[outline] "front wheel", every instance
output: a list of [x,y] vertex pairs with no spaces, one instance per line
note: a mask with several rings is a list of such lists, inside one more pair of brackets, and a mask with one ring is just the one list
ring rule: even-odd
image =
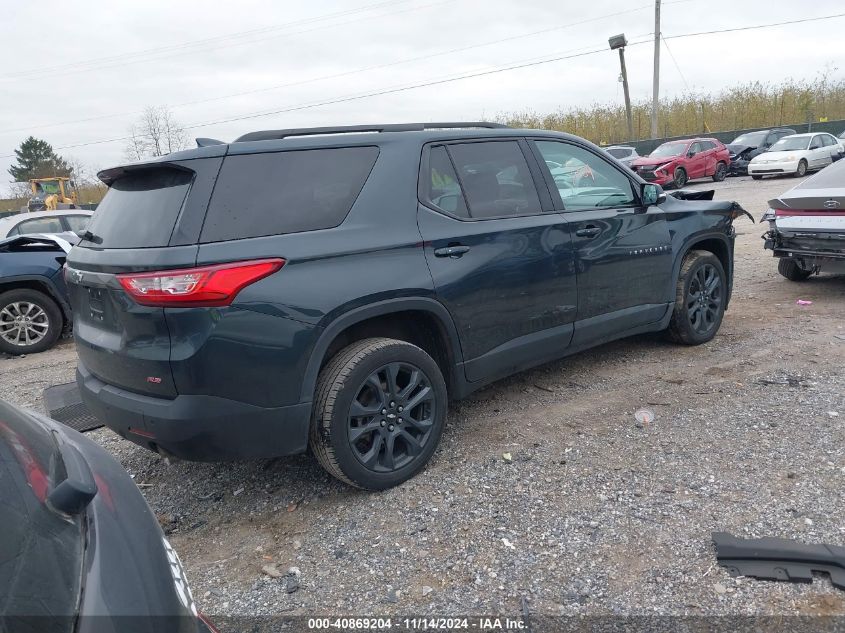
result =
[[762,180],[763,176],[761,175],[752,175],[752,179],[755,180]]
[[714,254],[707,251],[694,250],[685,255],[676,286],[676,298],[668,333],[673,341],[688,345],[697,345],[710,341],[718,331],[724,314],[728,288],[726,275],[721,262]]
[[353,343],[336,354],[321,371],[316,390],[310,440],[311,447],[319,462],[330,474],[351,485],[370,490],[383,490],[400,484],[418,473],[427,463],[437,447],[445,421],[448,403],[446,385],[439,367],[425,351],[407,342],[386,338],[372,338]]
[[28,289],[15,289],[0,294],[0,351],[15,355],[35,353],[47,350],[55,344],[61,334],[63,323],[61,310],[50,297],[39,291]]
[[799,162],[797,169],[794,175],[796,177],[802,177],[806,175],[808,167],[806,160],[802,159]]
[[682,168],[678,167],[674,172],[673,186],[678,189],[682,188],[687,183],[688,179],[686,171]]
[[724,162],[719,162],[716,167],[715,171],[712,177],[714,182],[720,182],[724,181],[727,175],[728,169]]

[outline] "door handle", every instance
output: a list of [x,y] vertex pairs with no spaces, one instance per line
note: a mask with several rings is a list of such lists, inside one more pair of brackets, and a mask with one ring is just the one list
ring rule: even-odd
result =
[[436,257],[445,257],[458,258],[470,250],[470,246],[460,245],[454,245],[446,247],[440,248],[433,250]]
[[602,229],[600,227],[589,225],[584,228],[576,230],[576,236],[581,237],[593,238],[597,236],[601,233]]

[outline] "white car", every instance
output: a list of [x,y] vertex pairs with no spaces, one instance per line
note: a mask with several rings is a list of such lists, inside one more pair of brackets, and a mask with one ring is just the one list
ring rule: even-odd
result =
[[771,146],[769,150],[754,157],[748,164],[748,172],[755,180],[759,180],[765,175],[778,175],[789,174],[802,177],[809,171],[821,169],[841,157],[845,149],[838,139],[829,133],[804,133],[791,135],[784,137]]
[[0,220],[0,239],[12,236],[33,234],[75,232],[85,229],[93,212],[81,209],[67,209],[65,210],[26,212],[5,217]]

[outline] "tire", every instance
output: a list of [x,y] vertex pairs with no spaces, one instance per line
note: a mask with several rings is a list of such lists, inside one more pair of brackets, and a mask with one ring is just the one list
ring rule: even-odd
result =
[[687,172],[681,167],[675,169],[673,176],[672,186],[678,189],[682,188],[688,181]]
[[728,170],[727,165],[723,162],[719,162],[716,167],[716,169],[711,179],[715,182],[720,182],[724,181],[727,175]]
[[[52,347],[60,337],[63,327],[63,319],[61,311],[56,302],[47,295],[39,291],[28,289],[15,289],[0,294],[0,351],[15,355],[30,354],[44,351]],[[28,343],[27,337],[32,338]]]
[[796,171],[793,175],[796,177],[802,177],[806,175],[808,167],[806,160],[802,159],[799,162],[798,167]]
[[[685,257],[682,263],[676,286],[675,304],[667,333],[674,342],[687,345],[697,345],[710,341],[718,331],[723,318],[728,289],[727,279],[721,262],[714,254],[707,251],[692,250]],[[709,290],[702,296],[699,288],[703,285]]]
[[752,179],[755,180],[762,180],[763,176],[761,175],[752,175]]
[[[383,490],[399,485],[421,471],[436,450],[445,422],[448,403],[446,386],[441,371],[433,359],[420,348],[403,341],[386,338],[371,338],[356,342],[338,352],[321,371],[317,382],[310,439],[310,445],[321,466],[331,475],[351,485],[368,490]],[[352,416],[353,403],[362,416]],[[407,403],[421,398],[420,402],[406,409]],[[351,437],[357,431],[358,438]]]
[[799,282],[807,280],[812,275],[812,271],[806,271],[800,266],[796,260],[788,258],[781,258],[778,262],[778,272],[785,278],[794,282]]

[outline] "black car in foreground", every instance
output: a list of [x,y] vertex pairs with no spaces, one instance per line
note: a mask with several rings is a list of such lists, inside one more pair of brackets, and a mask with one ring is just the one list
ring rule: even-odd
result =
[[800,183],[777,198],[769,201],[769,207],[761,221],[768,221],[769,229],[764,235],[764,248],[771,250],[778,261],[778,272],[791,281],[804,281],[812,275],[820,272],[845,274],[845,161],[838,161]]
[[106,451],[80,434],[52,420],[0,401],[0,594],[0,630],[4,633],[46,632],[57,633],[209,633],[215,630],[198,615],[179,559],[163,535],[156,518],[128,474]]
[[110,189],[79,244],[69,253],[66,278],[74,311],[74,330],[79,359],[77,380],[84,402],[104,423],[124,437],[161,454],[196,460],[268,457],[304,452],[309,444],[322,465],[339,479],[364,488],[381,489],[401,483],[423,468],[438,444],[450,399],[459,399],[499,378],[618,338],[662,330],[680,344],[698,345],[714,338],[730,299],[733,276],[734,218],[743,211],[731,201],[671,199],[594,145],[575,136],[548,131],[512,129],[489,123],[435,123],[270,131],[247,134],[231,144],[202,140],[199,148],[100,172]]

